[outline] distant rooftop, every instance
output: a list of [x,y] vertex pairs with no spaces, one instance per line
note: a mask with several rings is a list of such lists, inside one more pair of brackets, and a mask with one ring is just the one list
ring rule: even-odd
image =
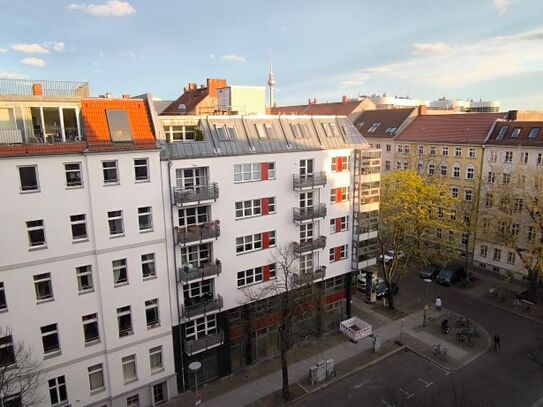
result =
[[57,97],[89,97],[90,93],[88,82],[53,81],[47,80],[21,79],[0,79],[0,96],[34,96]]

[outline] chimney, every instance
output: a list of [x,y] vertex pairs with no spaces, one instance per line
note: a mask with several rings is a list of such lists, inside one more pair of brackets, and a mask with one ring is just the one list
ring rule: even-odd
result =
[[518,110],[509,110],[507,114],[507,118],[505,118],[509,121],[516,121],[517,119],[518,114]]
[[425,105],[419,105],[418,108],[418,116],[426,115],[427,111],[427,106]]
[[347,103],[348,101],[348,97],[345,95],[343,95],[342,98],[342,103]]
[[130,99],[130,95],[128,94],[123,94],[122,97],[124,99]]
[[308,98],[308,105],[311,105],[312,103],[311,98]]
[[32,91],[34,96],[43,96],[43,92],[42,85],[37,83],[32,85]]
[[313,104],[317,104],[317,100],[315,97],[313,100]]
[[105,94],[105,98],[109,98],[108,99],[112,98],[112,94],[108,92]]
[[224,79],[209,78],[208,77],[207,82],[208,95],[212,97],[218,97],[218,89],[227,87],[227,81]]

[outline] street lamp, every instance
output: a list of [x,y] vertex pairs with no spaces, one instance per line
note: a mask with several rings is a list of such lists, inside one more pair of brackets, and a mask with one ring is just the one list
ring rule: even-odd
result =
[[201,396],[198,391],[197,373],[201,367],[202,365],[200,362],[196,361],[189,364],[189,370],[194,373],[195,383],[195,393],[194,398],[195,402],[195,406],[199,406],[201,403]]
[[423,328],[426,327],[427,314],[428,306],[428,288],[431,283],[432,283],[432,279],[427,278],[423,280],[425,283],[426,288],[425,291],[425,301],[423,319]]

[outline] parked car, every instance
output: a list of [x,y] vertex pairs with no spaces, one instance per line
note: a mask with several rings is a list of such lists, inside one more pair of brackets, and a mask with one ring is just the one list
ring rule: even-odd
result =
[[[366,278],[365,274],[359,274],[357,277],[357,286],[359,291],[364,292],[366,291]],[[384,282],[384,279],[380,277],[377,277],[377,284]]]
[[447,266],[437,274],[435,281],[440,284],[450,286],[461,280],[464,274],[464,270],[462,267],[449,265]]
[[[393,260],[395,255],[395,251],[394,250],[390,250],[386,252],[385,252],[384,256],[382,255],[379,256],[379,261],[383,261],[388,264]],[[404,257],[404,253],[400,251],[399,251],[396,256],[397,259],[400,260]]]
[[[376,297],[379,299],[388,295],[389,289],[386,283],[387,282],[381,281],[383,282],[378,282],[376,286]],[[393,291],[393,295],[394,295],[398,294],[399,290],[399,288],[396,284]]]
[[434,279],[438,274],[441,270],[440,266],[439,266],[435,264],[425,265],[419,272],[421,278],[426,279]]

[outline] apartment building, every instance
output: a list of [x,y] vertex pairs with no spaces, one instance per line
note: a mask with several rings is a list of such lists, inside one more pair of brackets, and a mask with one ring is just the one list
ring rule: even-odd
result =
[[488,233],[487,227],[493,220],[493,208],[500,204],[500,198],[496,196],[496,190],[501,189],[510,192],[513,197],[511,209],[512,216],[508,219],[507,226],[516,233],[519,249],[529,249],[542,241],[541,231],[530,217],[527,211],[530,199],[543,195],[543,121],[511,120],[498,120],[484,143],[484,154],[482,164],[481,191],[479,207],[481,212],[474,256],[475,266],[503,274],[510,274],[516,278],[524,278],[527,272],[516,248],[508,247]]
[[346,117],[322,116],[236,116],[179,117],[159,116],[165,130],[162,142],[163,195],[170,198],[164,209],[173,220],[167,233],[169,260],[176,270],[170,276],[172,314],[175,360],[179,375],[178,388],[188,389],[195,377],[187,368],[192,361],[202,362],[198,382],[210,381],[277,353],[277,327],[271,316],[277,312],[276,296],[254,301],[245,295],[247,288],[257,290],[277,278],[277,265],[273,255],[279,247],[291,246],[296,258],[296,279],[312,284],[320,294],[319,309],[307,320],[297,322],[302,326],[318,327],[320,333],[337,330],[339,322],[350,314],[350,303],[355,275],[359,270],[375,263],[380,181],[380,151],[371,149]]
[[89,98],[87,83],[13,80],[0,80],[0,181],[3,197],[3,227],[1,231],[0,281],[1,295],[0,326],[3,330],[1,363],[6,366],[14,362],[13,352],[20,340],[32,350],[32,357],[40,363],[43,374],[38,396],[42,406],[147,406],[159,404],[177,393],[171,327],[168,264],[163,207],[160,154],[150,117],[149,104],[145,100]]

